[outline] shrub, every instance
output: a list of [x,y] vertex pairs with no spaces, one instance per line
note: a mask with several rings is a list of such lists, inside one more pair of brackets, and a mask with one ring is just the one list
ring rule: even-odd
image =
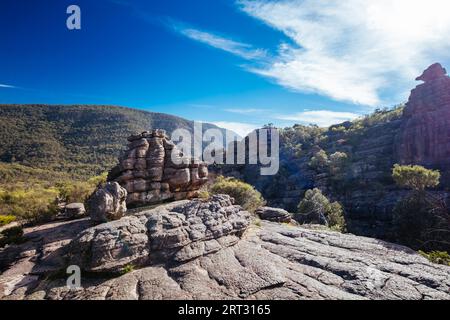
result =
[[16,219],[16,217],[11,215],[0,215],[0,226],[4,226],[10,223],[15,221]]
[[1,232],[0,237],[0,248],[10,244],[19,244],[23,242],[24,240],[23,235],[24,233],[22,227],[16,226],[18,227],[15,227],[9,228]]
[[46,221],[58,212],[58,209],[56,199],[58,195],[58,191],[53,188],[44,188],[35,186],[29,190],[23,189],[17,189],[10,191],[0,191],[0,210],[7,215],[11,215],[27,221],[34,222]]
[[319,189],[316,188],[311,190],[306,191],[304,198],[299,204],[297,213],[294,217],[299,223],[308,223],[323,224],[327,225],[334,230],[342,232],[345,231],[345,221],[343,207],[337,202],[331,203],[327,197],[325,197]]
[[311,159],[309,165],[311,168],[316,169],[322,170],[328,166],[328,161],[329,161],[327,153],[323,150],[319,150]]
[[333,174],[337,174],[341,172],[344,168],[347,163],[348,157],[346,153],[342,152],[334,152],[336,153],[331,154],[329,158],[329,165],[330,173]]
[[421,166],[405,166],[395,165],[393,171],[393,178],[400,187],[404,187],[414,190],[408,196],[398,202],[394,209],[394,215],[393,224],[396,237],[398,242],[411,247],[416,250],[420,249],[429,251],[438,250],[443,250],[448,251],[449,247],[449,238],[450,232],[449,225],[450,217],[449,215],[450,211],[445,200],[426,191],[427,187],[435,187],[439,185],[440,173],[441,172],[427,169]]
[[84,182],[64,182],[62,183],[58,183],[56,187],[58,188],[59,194],[60,199],[68,203],[79,202],[84,203],[92,192],[96,189],[90,183]]
[[405,187],[411,189],[415,191],[423,191],[427,188],[433,188],[439,185],[440,176],[440,172],[435,170],[430,170],[425,168],[421,166],[401,166],[397,164],[393,167],[393,172],[392,176],[395,182],[401,187]]
[[129,264],[127,265],[122,269],[120,273],[123,275],[128,274],[126,273],[130,273],[134,271],[135,271],[135,266],[133,264]]
[[448,252],[442,251],[433,251],[429,253],[425,253],[424,251],[419,251],[419,253],[430,261],[437,264],[447,265],[450,266],[450,256]]
[[341,232],[345,232],[346,230],[346,224],[344,215],[344,211],[342,205],[338,202],[332,202],[334,203],[330,203],[330,207],[328,212],[327,213],[328,224],[331,229],[335,231]]
[[95,190],[98,185],[106,183],[107,177],[107,173],[103,173],[102,175],[93,177],[86,181],[67,181],[57,184],[56,186],[59,192],[59,198],[64,201],[68,203],[73,203],[75,202],[80,203],[84,203]]
[[260,193],[252,186],[237,179],[233,178],[224,178],[223,176],[219,176],[216,180],[214,184],[210,188],[211,194],[225,194],[229,195],[235,199],[235,203],[241,206],[246,210],[252,213],[258,208],[265,205],[265,201]]

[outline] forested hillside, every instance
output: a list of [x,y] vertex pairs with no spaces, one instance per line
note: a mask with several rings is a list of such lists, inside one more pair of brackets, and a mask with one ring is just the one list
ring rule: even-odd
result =
[[[149,112],[127,108],[111,106],[89,106],[81,105],[67,106],[45,105],[0,105],[0,162],[15,163],[31,167],[63,172],[77,178],[84,178],[94,176],[108,170],[115,165],[119,154],[126,144],[126,139],[129,135],[151,129],[160,128],[170,132],[177,128],[192,129],[193,123],[185,119],[165,114]],[[204,124],[204,130],[216,126]]]

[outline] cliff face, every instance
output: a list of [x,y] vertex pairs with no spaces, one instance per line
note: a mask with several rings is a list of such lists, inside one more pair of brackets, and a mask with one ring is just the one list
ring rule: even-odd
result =
[[425,82],[416,87],[412,92],[405,109],[403,122],[401,131],[397,138],[396,150],[398,162],[402,164],[420,164],[428,167],[437,168],[444,170],[450,169],[450,80],[445,69],[439,64],[435,64],[431,66],[419,77],[416,80]]
[[[390,111],[379,110],[366,118],[333,126],[318,132],[318,128],[297,126],[280,130],[280,171],[276,176],[260,177],[256,166],[245,165],[221,168],[221,173],[230,176],[234,176],[254,185],[263,195],[270,205],[294,212],[306,189],[319,188],[331,199],[344,204],[349,231],[356,234],[391,240],[395,239],[392,228],[393,209],[399,199],[406,195],[408,191],[397,188],[391,176],[393,164],[419,164],[431,169],[438,169],[442,172],[441,191],[450,186],[450,80],[445,71],[438,63],[429,68],[417,79],[425,82],[413,90],[405,108],[399,107]],[[337,173],[330,172],[329,168],[322,169],[310,168],[310,160],[320,150],[324,150],[328,156],[336,152],[344,152],[348,158],[346,165]],[[293,153],[296,148],[300,151]]]

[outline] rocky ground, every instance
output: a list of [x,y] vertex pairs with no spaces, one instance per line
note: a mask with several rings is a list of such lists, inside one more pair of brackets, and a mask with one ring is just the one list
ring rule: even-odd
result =
[[[433,264],[410,249],[378,240],[328,231],[307,229],[287,224],[264,221],[258,222],[226,196],[218,196],[207,202],[198,200],[182,201],[133,214],[120,220],[95,226],[87,219],[54,223],[27,229],[26,236],[29,240],[23,244],[9,247],[0,251],[0,299],[239,299],[450,299],[450,267]],[[81,288],[67,289],[64,271],[68,264],[78,264],[86,271],[82,273]],[[127,274],[120,271],[131,265],[135,266],[133,271],[129,268]]]

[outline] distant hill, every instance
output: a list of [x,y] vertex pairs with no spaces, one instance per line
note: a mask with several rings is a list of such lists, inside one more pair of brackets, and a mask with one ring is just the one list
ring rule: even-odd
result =
[[[170,132],[177,128],[184,128],[192,132],[193,122],[182,118],[170,115],[114,106],[82,105],[63,106],[59,105],[0,105],[0,162],[19,164],[35,168],[64,172],[74,177],[82,178],[95,175],[109,169],[115,165],[119,154],[126,144],[126,138],[131,134],[155,128],[160,128]],[[211,124],[204,124],[202,129],[219,128]]]

